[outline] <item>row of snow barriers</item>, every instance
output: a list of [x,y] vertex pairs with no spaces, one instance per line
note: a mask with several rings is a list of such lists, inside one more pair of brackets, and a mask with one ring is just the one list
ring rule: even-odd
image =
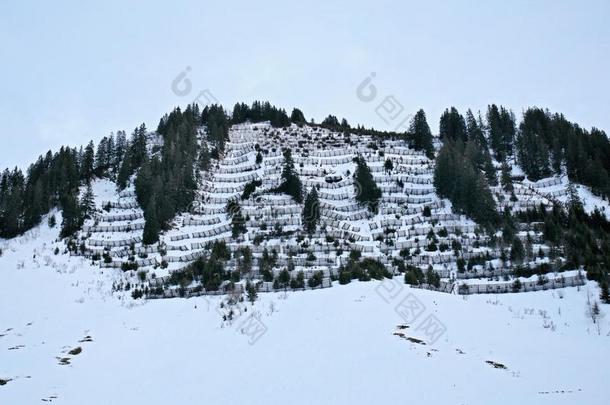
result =
[[546,279],[542,282],[538,280],[528,281],[521,281],[520,290],[515,289],[514,281],[510,281],[499,283],[488,284],[484,283],[478,284],[459,284],[458,293],[463,295],[478,294],[513,293],[556,289],[560,288],[582,286],[586,283],[586,277],[580,273],[576,275],[566,276],[561,276],[557,278],[550,279]]

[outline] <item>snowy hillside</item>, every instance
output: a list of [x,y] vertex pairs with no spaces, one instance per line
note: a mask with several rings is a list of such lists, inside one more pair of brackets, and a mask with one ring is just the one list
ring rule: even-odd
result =
[[[67,404],[145,403],[216,404],[254,403],[351,404],[420,402],[473,404],[604,403],[604,384],[610,375],[604,366],[610,359],[610,321],[598,283],[586,279],[600,269],[574,256],[598,259],[604,250],[593,242],[605,231],[608,203],[587,187],[569,182],[565,176],[549,176],[529,182],[517,164],[489,160],[488,169],[503,180],[491,183],[489,198],[502,221],[490,229],[457,212],[435,187],[434,176],[440,158],[412,148],[404,137],[359,135],[306,124],[275,127],[266,122],[230,125],[224,148],[215,151],[205,170],[194,164],[194,203],[169,219],[155,241],[145,243],[147,225],[154,224],[155,200],[143,211],[141,182],[154,182],[144,174],[165,144],[160,134],[138,129],[133,144],[142,146],[145,162],[124,177],[125,188],[118,187],[114,169],[77,184],[63,211],[53,210],[22,236],[0,242],[0,404],[53,402]],[[579,240],[558,237],[557,227],[565,225],[562,209],[578,200],[590,215],[568,225],[582,233]],[[192,142],[202,157],[208,149],[206,126],[195,127]],[[305,199],[282,187],[290,176],[302,185]],[[373,206],[359,198],[377,187],[380,200]],[[73,231],[60,239],[60,230],[69,229],[68,208],[81,204],[71,212]],[[153,198],[162,206],[164,197],[157,188]],[[588,252],[573,250],[586,245]]]
[[[225,268],[245,273],[240,266],[247,256],[249,277],[260,292],[286,288],[275,281],[282,269],[291,268],[292,283],[302,287],[330,287],[333,279],[341,278],[341,269],[348,265],[352,252],[376,261],[395,275],[404,273],[403,261],[424,271],[429,268],[442,279],[435,288],[447,292],[486,292],[486,278],[505,282],[495,286],[493,291],[512,291],[514,263],[506,258],[506,250],[469,218],[454,213],[448,200],[439,198],[433,185],[434,163],[422,152],[412,149],[405,140],[346,134],[308,125],[275,128],[266,123],[232,125],[223,155],[212,161],[210,170],[202,172],[197,195],[189,211],[175,218],[158,243],[146,246],[141,242],[145,219],[132,184],[118,194],[112,181],[100,180],[93,183],[97,213],[82,228],[73,250],[97,262],[103,268],[120,268],[130,272],[139,292],[151,298],[206,294],[211,289],[196,282],[184,281],[182,275],[191,263],[209,253],[215,243],[225,243],[230,252]],[[514,164],[512,192],[499,185],[491,188],[500,213],[506,209],[514,214],[538,207],[565,203],[569,196],[569,183],[565,177],[549,177],[534,183],[524,179],[519,167]],[[319,199],[319,226],[313,234],[303,232],[303,206],[289,196],[275,191],[282,181],[285,160],[282,149],[289,149],[305,193],[316,188]],[[563,263],[562,256],[543,240],[541,223],[519,222],[517,236],[525,247],[525,264],[532,268],[543,266],[555,269]],[[354,178],[357,155],[363,158],[382,194],[377,212],[373,213],[356,200],[363,188]],[[531,280],[532,289],[582,284],[583,274],[574,270],[549,283],[541,279]],[[578,191],[588,211],[598,207],[604,212],[608,204],[580,185]],[[245,285],[238,274],[234,287],[242,291]],[[233,234],[238,214],[243,231]],[[269,262],[270,274],[264,275],[263,261]],[[304,281],[297,283],[295,274],[301,274]],[[482,285],[467,289],[467,285],[477,284],[479,279]]]
[[[112,286],[126,276],[118,269],[101,269],[80,256],[54,255],[58,232],[45,224],[24,236],[2,244],[3,254],[0,260],[0,404],[31,404],[49,402],[61,404],[106,404],[111,403],[184,404],[287,403],[302,404],[437,403],[481,404],[603,404],[607,403],[606,382],[610,377],[606,364],[610,358],[610,319],[601,317],[595,325],[587,314],[587,298],[599,296],[599,289],[591,282],[584,286],[520,294],[462,296],[409,288],[401,279],[368,282],[314,291],[261,294],[254,304],[244,302],[229,306],[226,297],[201,296],[189,299],[155,300],[132,300],[128,293],[112,293]],[[235,312],[232,322],[221,320],[231,307]]]

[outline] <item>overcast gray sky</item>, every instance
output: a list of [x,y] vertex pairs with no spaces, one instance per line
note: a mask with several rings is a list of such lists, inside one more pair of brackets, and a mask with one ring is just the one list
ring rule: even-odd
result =
[[[121,129],[129,131],[142,122],[155,128],[160,117],[177,105],[185,105],[206,90],[227,107],[238,101],[268,100],[289,110],[296,105],[317,122],[329,113],[380,129],[393,129],[406,114],[423,107],[435,133],[441,111],[448,106],[478,110],[493,102],[511,107],[519,118],[524,107],[536,105],[565,113],[567,117],[587,128],[594,126],[610,131],[610,1],[591,1],[323,1],[293,2],[285,1],[174,1],[170,2],[109,0],[90,6],[81,1],[22,1],[0,2],[0,166],[26,166],[40,154],[64,144],[79,145]],[[358,98],[356,89],[373,72],[375,77],[364,85]],[[185,75],[172,90],[172,82],[182,71]]]

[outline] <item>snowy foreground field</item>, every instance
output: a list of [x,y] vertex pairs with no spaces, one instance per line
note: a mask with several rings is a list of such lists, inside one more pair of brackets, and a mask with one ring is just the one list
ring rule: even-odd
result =
[[[587,296],[597,296],[598,289],[591,282],[583,287],[523,294],[470,296],[464,297],[408,288],[398,281],[358,283],[315,291],[261,294],[256,304],[240,303],[248,311],[228,323],[221,320],[220,297],[143,301],[133,301],[128,295],[111,294],[112,282],[121,278],[121,270],[92,268],[84,258],[53,254],[56,231],[43,226],[32,234],[3,243],[0,263],[0,405],[47,403],[70,404],[316,404],[393,404],[416,403],[461,404],[608,404],[607,384],[610,379],[610,315],[594,324],[586,312]],[[602,315],[610,312],[608,306],[602,306]]]

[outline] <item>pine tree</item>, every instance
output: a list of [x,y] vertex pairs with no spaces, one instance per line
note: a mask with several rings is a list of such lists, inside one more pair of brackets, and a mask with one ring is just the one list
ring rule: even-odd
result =
[[62,203],[62,213],[63,217],[62,222],[62,228],[59,236],[63,238],[71,236],[80,228],[81,222],[81,215],[79,207],[79,204],[76,192],[72,192],[64,197]]
[[375,182],[370,170],[364,158],[359,154],[355,159],[357,167],[354,176],[354,180],[357,193],[356,199],[361,205],[366,205],[370,212],[376,213],[378,208],[378,202],[382,195],[381,191]]
[[95,210],[95,201],[93,191],[91,185],[92,184],[88,184],[80,202],[80,214],[83,220],[86,219],[90,219]]
[[487,180],[490,185],[497,185],[496,171],[491,159],[491,156],[487,149],[483,149],[475,142],[469,139],[464,146],[464,158],[468,161],[472,163],[477,170],[484,173]]
[[147,209],[151,198],[155,194],[157,190],[153,190],[154,178],[153,180],[152,164],[150,161],[146,161],[142,166],[137,175],[135,182],[135,188],[136,198],[140,207]]
[[253,260],[251,247],[246,246],[239,249],[236,253],[238,253],[239,257],[237,261],[237,267],[241,274],[247,275],[251,272]]
[[300,109],[296,108],[295,107],[292,111],[290,118],[290,121],[294,123],[301,124],[305,124],[306,120],[303,113]]
[[155,198],[151,198],[145,211],[145,226],[143,231],[142,242],[146,245],[151,245],[159,241],[159,235],[161,227],[157,215],[157,208]]
[[132,138],[130,147],[131,169],[133,174],[133,171],[141,166],[147,158],[147,149],[146,128],[144,123],[137,128],[135,128],[132,134]]
[[232,237],[236,238],[247,231],[245,224],[246,221],[241,210],[238,200],[230,200],[227,204],[226,209],[228,214],[231,219],[232,229]]
[[502,121],[500,116],[500,112],[498,108],[495,104],[491,104],[493,105],[488,106],[487,114],[486,118],[489,132],[490,145],[494,153],[497,160],[503,161],[506,156],[506,152],[504,148],[504,141],[502,125]]
[[213,105],[205,107],[202,115],[202,119],[207,128],[207,138],[219,151],[223,152],[225,143],[228,138],[229,124],[228,118],[222,106],[214,104]]
[[249,107],[244,103],[236,103],[233,109],[232,114],[231,120],[233,124],[237,124],[245,122],[247,119]]
[[526,130],[521,130],[517,139],[517,143],[519,163],[530,180],[535,181],[539,180],[550,175],[551,173],[549,166],[549,154],[548,149],[541,137],[534,133]]
[[121,190],[125,189],[130,178],[133,173],[133,170],[131,162],[131,152],[126,152],[120,166],[119,173],[118,171],[117,178],[116,182],[118,187],[120,191]]
[[568,192],[568,201],[570,210],[578,212],[582,212],[583,208],[583,205],[578,193],[576,187],[573,182],[569,182],[567,190]]
[[115,147],[114,135],[110,133],[110,136],[102,138],[98,145],[97,150],[95,157],[94,170],[94,174],[99,177],[105,177],[109,175],[114,163]]
[[321,125],[327,128],[337,130],[340,126],[340,124],[336,116],[332,115],[328,115],[322,122]]
[[115,134],[111,133],[108,138],[107,140],[104,159],[105,159],[104,164],[105,162],[105,175],[111,169],[114,161],[115,149],[115,140],[114,135]]
[[491,159],[491,155],[489,153],[486,149],[483,153],[483,171],[485,172],[485,176],[490,186],[496,186],[498,183],[497,179],[496,170],[493,164]]
[[491,191],[487,182],[476,168],[475,163],[468,157],[467,147],[461,142],[455,142],[448,138],[444,142],[436,160],[434,175],[434,185],[437,192],[440,197],[449,199],[452,203],[454,210],[469,215],[477,222],[488,227],[492,227],[496,225],[499,219]]
[[392,171],[394,167],[392,160],[389,158],[387,158],[384,164],[384,168],[386,172],[386,173],[390,174]]
[[432,135],[423,109],[420,109],[415,115],[410,124],[409,133],[413,140],[413,146],[416,150],[420,150],[424,151],[429,159],[434,159],[434,149],[432,139]]
[[513,238],[513,243],[511,249],[511,254],[510,258],[513,263],[520,264],[523,260],[525,256],[525,249],[521,241],[518,237]]
[[610,304],[610,296],[608,283],[605,281],[600,284],[601,293],[600,294],[600,298],[604,304]]
[[94,161],[94,171],[97,177],[102,177],[105,173],[108,168],[107,164],[108,142],[108,137],[103,137],[100,141],[98,145]]
[[302,213],[302,221],[305,231],[311,234],[315,231],[320,218],[320,208],[318,196],[317,192],[316,187],[312,187],[310,191],[306,196]]
[[199,153],[199,169],[205,171],[209,170],[209,169],[211,162],[211,156],[208,148],[206,144],[204,142]]
[[501,170],[501,184],[503,188],[506,192],[512,192],[514,188],[512,179],[511,174],[510,166],[505,162],[503,162]]
[[478,121],[474,116],[471,110],[469,109],[466,114],[466,130],[468,139],[472,141],[478,145],[482,151],[487,151],[488,147],[483,128],[480,115]]
[[294,163],[290,149],[286,149],[284,152],[284,164],[281,176],[282,182],[278,188],[277,191],[290,195],[297,203],[302,203],[302,184],[299,177],[294,168]]
[[439,131],[439,135],[442,140],[449,139],[456,141],[460,140],[466,143],[467,135],[466,125],[463,117],[454,106],[450,110],[446,109],[442,115],[440,120]]
[[90,182],[94,172],[95,154],[94,145],[91,140],[85,149],[81,166],[81,179],[88,183]]
[[510,111],[501,106],[500,111],[500,116],[502,128],[502,138],[504,146],[504,150],[507,155],[512,155],[513,149],[514,140],[516,132],[516,127],[514,114]]
[[112,164],[115,175],[119,172],[122,163],[127,149],[127,142],[126,135],[124,131],[118,131],[116,138],[114,152],[112,158]]
[[21,170],[16,168],[10,173],[7,169],[3,174],[0,197],[0,236],[10,238],[16,236],[22,232],[21,216],[23,211],[23,204],[24,184],[25,180]]
[[524,114],[523,121],[521,122],[517,139],[517,155],[520,164],[530,180],[535,181],[551,175],[549,153],[549,148],[552,143],[553,132],[552,131],[552,121],[548,112],[537,108],[530,108]]
[[257,291],[255,286],[249,281],[247,281],[246,285],[246,289],[248,300],[252,304],[255,302],[258,297]]

